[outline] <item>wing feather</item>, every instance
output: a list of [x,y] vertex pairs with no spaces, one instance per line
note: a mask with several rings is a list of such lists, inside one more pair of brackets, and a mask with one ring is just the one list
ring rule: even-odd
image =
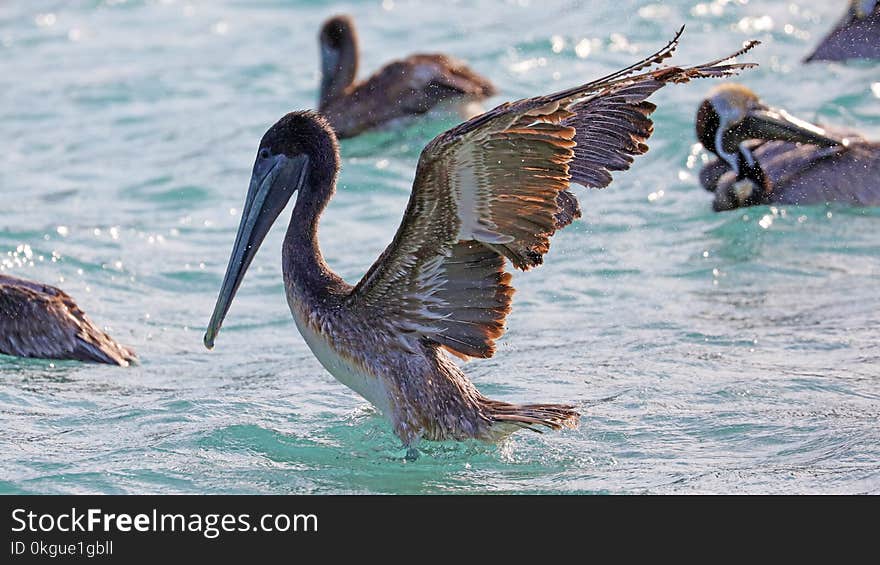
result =
[[[726,76],[753,65],[724,63],[728,58],[692,68],[670,67],[633,75],[670,57],[677,43],[681,31],[664,49],[631,67],[593,82],[554,94],[503,104],[438,136],[422,151],[407,211],[394,240],[350,294],[351,305],[394,322],[402,332],[411,331],[461,357],[490,357],[495,351],[495,339],[501,336],[513,293],[504,259],[523,271],[541,264],[556,230],[569,224],[581,214],[577,200],[568,189],[571,181],[590,187],[605,187],[611,182],[611,171],[626,170],[636,156],[648,151],[645,142],[653,131],[650,116],[655,106],[644,100],[667,83],[685,82],[700,77]],[[740,55],[752,47],[753,43],[734,55]]]
[[55,359],[65,359],[113,364],[127,366],[137,358],[133,352],[115,342],[105,333],[95,327],[69,295],[54,287],[7,276],[0,274],[0,353],[24,357]]

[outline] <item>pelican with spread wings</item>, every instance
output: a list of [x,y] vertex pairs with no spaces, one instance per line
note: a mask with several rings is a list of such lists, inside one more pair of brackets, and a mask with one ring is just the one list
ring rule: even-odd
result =
[[503,104],[436,137],[421,153],[408,206],[393,241],[355,287],[348,284],[331,270],[322,257],[317,236],[319,217],[334,193],[340,158],[334,133],[320,114],[309,111],[288,113],[265,133],[259,147],[242,216],[223,284],[203,341],[211,349],[226,314],[247,269],[269,229],[294,194],[298,193],[282,248],[283,275],[288,302],[296,324],[313,353],[332,375],[376,406],[392,424],[394,431],[410,448],[420,440],[498,440],[519,429],[576,427],[579,416],[573,406],[558,404],[513,404],[484,397],[448,354],[464,359],[491,357],[502,334],[514,291],[505,261],[524,271],[540,265],[554,233],[581,215],[575,196],[568,190],[571,182],[598,188],[609,185],[612,171],[627,170],[636,155],[644,154],[653,126],[649,116],[656,107],[645,100],[664,85],[698,78],[727,76],[752,65],[729,62],[752,47],[754,42],[729,57],[698,66],[650,68],[672,55],[681,32],[664,49],[635,65],[591,83],[552,94]]

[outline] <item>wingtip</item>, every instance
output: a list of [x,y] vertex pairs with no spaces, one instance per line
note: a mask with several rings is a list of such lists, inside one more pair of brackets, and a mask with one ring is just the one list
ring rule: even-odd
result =
[[127,367],[140,366],[141,364],[140,359],[134,351],[129,348],[125,348],[126,350],[126,355],[123,359],[124,363],[120,365]]
[[681,38],[683,35],[686,27],[683,23],[676,32],[672,39],[668,43],[665,48],[659,51],[654,56],[659,58],[653,62],[658,63],[658,64],[664,60],[672,56],[679,46]]
[[758,67],[758,63],[751,62],[741,63],[734,63],[733,60],[747,53],[757,46],[761,44],[760,40],[753,39],[744,43],[743,47],[731,54],[708,63],[683,69],[689,73],[688,79],[695,78],[715,78],[731,76],[737,74],[741,71]]
[[755,47],[762,44],[762,40],[753,39],[746,42],[740,54],[743,54],[751,50]]
[[[731,60],[743,55],[749,52],[757,46],[762,44],[761,40],[754,39],[745,42],[742,48],[727,57],[723,59],[718,60],[716,64]],[[757,63],[746,63],[750,65],[757,66]]]

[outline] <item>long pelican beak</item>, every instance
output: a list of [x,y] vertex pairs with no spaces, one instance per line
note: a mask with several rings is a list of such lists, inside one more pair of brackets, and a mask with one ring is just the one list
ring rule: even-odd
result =
[[750,111],[748,115],[728,132],[737,143],[750,139],[777,140],[810,144],[823,147],[842,146],[849,145],[849,139],[832,137],[824,129],[794,117],[784,110],[765,107]]
[[302,155],[292,158],[280,154],[258,161],[255,165],[237,234],[220,292],[204,338],[204,344],[209,349],[213,348],[214,342],[245,273],[272,225],[291,197],[293,192],[301,187],[306,179],[309,159],[307,155]]

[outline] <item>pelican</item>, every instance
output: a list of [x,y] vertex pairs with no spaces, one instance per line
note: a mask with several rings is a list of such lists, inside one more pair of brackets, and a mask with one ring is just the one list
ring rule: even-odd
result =
[[126,366],[137,361],[136,355],[132,350],[120,345],[93,324],[68,294],[53,286],[26,280],[0,273],[0,353],[20,357],[71,360],[111,364]]
[[260,143],[242,216],[223,283],[204,338],[205,346],[212,348],[237,289],[268,230],[294,193],[298,192],[282,249],[283,276],[289,306],[301,335],[326,370],[378,408],[408,449],[423,441],[478,439],[492,443],[520,429],[576,427],[579,417],[574,406],[562,404],[513,404],[484,397],[448,354],[463,359],[492,357],[515,292],[504,260],[523,271],[541,265],[553,234],[581,214],[575,197],[568,189],[571,181],[589,187],[604,187],[611,182],[611,171],[628,169],[635,156],[645,153],[654,126],[648,117],[656,107],[645,99],[668,83],[684,83],[696,78],[728,76],[752,65],[731,63],[727,60],[746,52],[753,44],[725,59],[693,67],[665,67],[637,74],[672,55],[681,32],[662,51],[630,67],[590,83],[552,94],[505,103],[436,137],[421,152],[409,203],[394,239],[355,287],[338,277],[325,262],[317,242],[319,217],[333,194],[340,159],[333,130],[321,115],[307,110],[286,114],[266,132]]
[[321,75],[319,109],[334,129],[337,138],[349,138],[371,128],[385,124],[395,119],[422,114],[443,103],[457,104],[466,113],[472,103],[496,94],[495,88],[489,80],[477,74],[461,62],[442,54],[416,54],[388,64],[364,81],[356,82],[358,59],[357,37],[353,20],[347,15],[337,15],[324,22],[319,37],[321,60]]
[[716,195],[712,206],[717,212],[745,206],[769,204],[812,204],[835,202],[858,206],[880,206],[880,143],[866,140],[857,134],[824,128],[796,118],[784,110],[765,105],[754,92],[739,84],[723,84],[711,92],[698,109],[696,120],[696,136],[705,148],[721,158],[708,164],[700,173],[702,186]]
[[847,12],[832,31],[824,38],[811,55],[805,58],[805,62],[820,61],[844,61],[850,59],[880,59],[880,0],[851,0]]

